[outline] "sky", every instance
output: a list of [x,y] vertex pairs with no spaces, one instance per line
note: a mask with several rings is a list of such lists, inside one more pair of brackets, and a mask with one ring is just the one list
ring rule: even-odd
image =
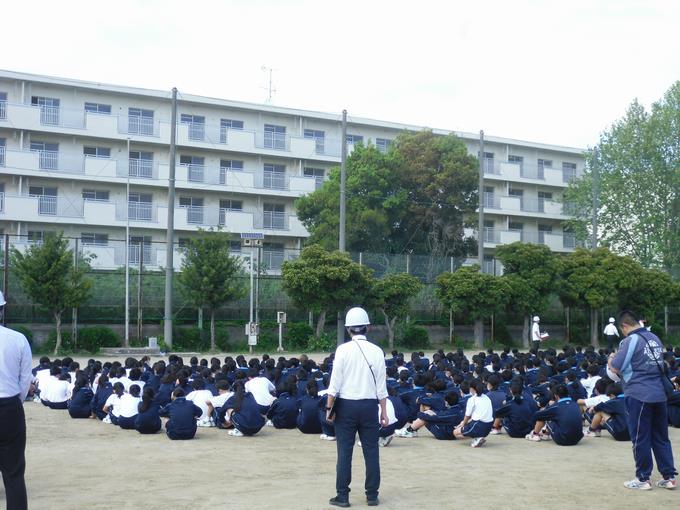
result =
[[473,1],[403,0],[192,0],[35,0],[3,3],[0,68],[10,70],[139,87],[168,90],[175,86],[183,93],[258,103],[267,101],[268,72],[262,68],[272,68],[274,105],[328,112],[347,110],[349,115],[466,132],[484,131],[488,135],[583,148],[597,144],[600,133],[621,117],[634,98],[649,107],[680,77],[680,2],[673,0],[477,0]]

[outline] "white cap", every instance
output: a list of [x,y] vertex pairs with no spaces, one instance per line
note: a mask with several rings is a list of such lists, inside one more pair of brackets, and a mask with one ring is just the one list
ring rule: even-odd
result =
[[358,307],[354,307],[349,310],[346,315],[345,322],[345,327],[359,326],[366,325],[370,325],[370,321],[367,312],[362,308]]
[[612,317],[609,318],[609,323],[613,323],[611,324],[615,323],[615,319]]
[[4,295],[2,291],[0,291],[0,306],[2,306],[6,305],[6,299],[5,301]]
[[539,322],[540,320],[539,316],[534,316],[533,318],[533,322]]

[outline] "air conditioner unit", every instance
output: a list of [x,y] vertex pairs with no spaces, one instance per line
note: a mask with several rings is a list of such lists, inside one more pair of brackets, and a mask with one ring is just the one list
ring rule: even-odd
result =
[[253,245],[253,241],[255,241],[255,240],[248,238],[244,239],[243,240],[243,245],[245,246],[249,246]]

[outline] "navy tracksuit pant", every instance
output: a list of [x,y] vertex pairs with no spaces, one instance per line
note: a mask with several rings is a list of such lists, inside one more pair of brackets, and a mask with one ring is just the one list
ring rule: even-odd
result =
[[356,433],[358,433],[362,446],[366,469],[365,491],[367,498],[372,499],[377,498],[380,484],[380,473],[378,440],[379,434],[378,408],[376,399],[350,400],[339,398],[336,405],[335,431],[338,455],[336,471],[336,488],[338,500],[347,501],[350,490],[352,461],[353,450]]
[[667,402],[648,403],[626,396],[625,403],[628,413],[628,426],[630,433],[636,467],[636,476],[641,481],[646,481],[650,478],[653,468],[652,451],[656,460],[658,470],[665,479],[673,477],[676,473],[674,466],[672,449],[668,434]]

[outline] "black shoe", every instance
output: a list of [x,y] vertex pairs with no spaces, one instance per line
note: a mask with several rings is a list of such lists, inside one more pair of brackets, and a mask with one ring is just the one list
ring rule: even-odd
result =
[[342,500],[337,497],[334,497],[329,500],[329,504],[333,506],[336,506],[346,508],[350,507],[350,505],[349,501]]
[[376,498],[367,498],[367,505],[370,506],[377,506],[379,505],[379,501],[378,497],[374,497]]

